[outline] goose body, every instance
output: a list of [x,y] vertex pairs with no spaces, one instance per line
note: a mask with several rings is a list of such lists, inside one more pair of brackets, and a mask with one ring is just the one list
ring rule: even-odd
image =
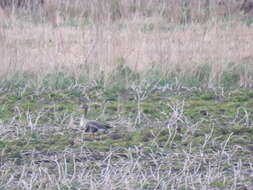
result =
[[100,134],[104,134],[108,133],[108,132],[112,127],[108,125],[102,124],[96,121],[88,121],[85,126],[85,132],[90,133],[96,134],[94,133]]
[[84,127],[86,133],[90,133],[94,135],[95,134],[105,134],[109,132],[109,131],[112,127],[109,125],[100,123],[96,121],[94,121],[86,120],[84,116],[86,116],[88,112],[88,105],[84,105],[86,104],[79,106],[84,110],[84,114],[82,118],[81,117],[80,125]]

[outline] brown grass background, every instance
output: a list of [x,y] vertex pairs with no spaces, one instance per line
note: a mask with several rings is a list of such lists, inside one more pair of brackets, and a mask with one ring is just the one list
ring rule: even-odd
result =
[[[115,1],[104,0],[100,2],[96,1],[53,1],[47,0],[39,13],[34,14],[34,12],[10,7],[1,10],[0,19],[0,39],[1,75],[19,71],[24,72],[45,73],[60,69],[77,74],[87,73],[91,77],[101,72],[107,72],[112,70],[120,60],[136,71],[144,70],[156,65],[164,71],[184,73],[193,72],[197,65],[211,63],[213,72],[218,73],[229,67],[229,61],[239,65],[246,60],[253,60],[253,29],[241,21],[242,14],[235,1],[226,1],[227,5],[219,1],[210,1],[207,8],[206,1],[195,0],[186,6],[178,1],[161,1],[157,2],[152,0],[146,1]],[[186,7],[188,16],[187,20],[184,19]],[[230,14],[233,9],[234,14]]]

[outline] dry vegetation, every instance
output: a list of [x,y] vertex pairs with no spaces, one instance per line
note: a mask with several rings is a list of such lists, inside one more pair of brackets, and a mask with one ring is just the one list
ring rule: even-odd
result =
[[[126,189],[165,190],[169,189],[214,190],[223,189],[246,190],[253,189],[253,123],[253,53],[253,34],[251,1],[230,0],[224,1],[194,0],[190,1],[184,0],[96,0],[92,1],[68,0],[22,1],[22,5],[5,3],[10,1],[0,0],[0,67],[0,190],[31,189],[72,189]],[[110,134],[94,139],[84,133],[80,125],[83,112],[80,108],[81,102],[91,106],[87,118],[109,123],[114,127]],[[35,5],[31,6],[30,2],[44,2]]]
[[[195,74],[196,67],[207,64],[211,67],[210,76],[210,81],[219,80],[219,76],[226,70],[231,68],[232,63],[234,68],[246,62],[252,62],[252,35],[252,29],[248,23],[239,21],[239,16],[234,20],[235,15],[225,16],[231,11],[227,11],[221,15],[212,10],[219,10],[219,4],[210,4],[208,9],[210,13],[205,13],[205,15],[193,16],[195,3],[187,5],[189,15],[185,21],[183,5],[165,1],[156,5],[152,0],[145,4],[133,2],[128,4],[124,1],[105,1],[102,8],[97,2],[87,3],[77,0],[71,4],[68,0],[63,4],[52,1],[45,2],[44,9],[37,13],[29,12],[28,14],[21,9],[18,15],[9,8],[2,10],[0,35],[1,75],[18,71],[23,72],[47,73],[61,68],[77,75],[86,71],[92,79],[102,72],[109,73],[119,62],[123,62],[134,71],[142,71],[157,65],[165,73],[176,72],[181,75],[188,73]],[[241,68],[242,73],[237,73],[240,75],[241,85],[248,86],[251,81],[250,77],[244,77],[252,66],[247,66],[246,70]],[[111,19],[112,15],[115,11],[119,13],[118,17]],[[204,23],[200,22],[207,14],[209,19]],[[174,14],[165,10],[170,9],[179,10]],[[204,6],[202,1],[195,2],[201,2],[200,7]],[[136,11],[130,12],[134,6]],[[81,12],[80,7],[86,8]],[[99,15],[104,19],[95,17]]]

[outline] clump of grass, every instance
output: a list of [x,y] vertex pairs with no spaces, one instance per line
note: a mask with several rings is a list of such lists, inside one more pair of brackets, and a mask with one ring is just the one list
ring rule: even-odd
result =
[[47,74],[47,75],[43,77],[42,86],[47,89],[47,88],[58,89],[66,89],[76,84],[76,80],[72,77],[67,75],[63,72],[55,72],[57,73],[53,73]]
[[124,58],[119,58],[118,60],[117,67],[110,73],[108,75],[107,83],[114,89],[119,92],[122,90],[126,90],[126,89],[130,88],[131,84],[138,80],[139,78],[139,73],[138,73],[134,71],[125,63]]

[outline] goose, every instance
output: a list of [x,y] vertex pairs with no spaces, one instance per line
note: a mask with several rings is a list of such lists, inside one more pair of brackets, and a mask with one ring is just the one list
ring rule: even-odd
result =
[[[83,117],[82,116],[80,123],[81,126],[84,126],[85,130],[86,133],[90,133],[94,136],[96,134],[100,135],[101,134],[107,134],[112,127],[109,125],[100,123],[96,121],[91,121],[87,120]],[[85,104],[80,106],[84,111],[84,116],[86,117],[87,115],[89,106]]]

